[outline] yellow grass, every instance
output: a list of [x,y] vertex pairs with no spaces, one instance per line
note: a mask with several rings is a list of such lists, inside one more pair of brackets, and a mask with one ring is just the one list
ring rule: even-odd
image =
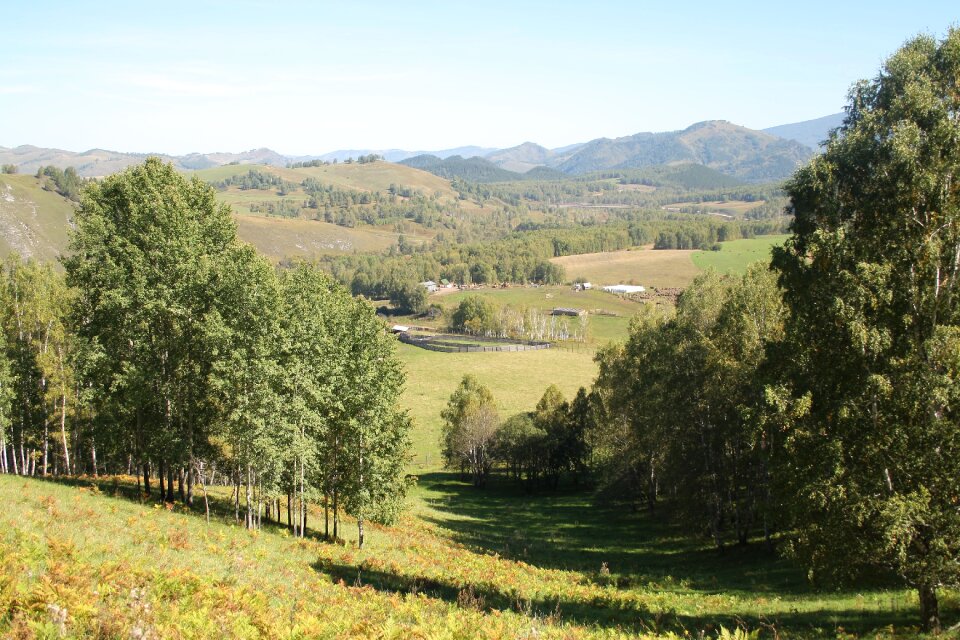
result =
[[303,177],[314,177],[325,183],[345,188],[367,191],[386,191],[391,184],[402,185],[422,191],[428,196],[439,190],[446,197],[455,197],[456,193],[450,187],[449,181],[427,172],[400,164],[379,161],[374,163],[358,164],[340,164],[298,169],[294,170]]
[[244,240],[254,245],[258,251],[273,261],[278,261],[284,258],[311,257],[324,254],[380,251],[397,242],[398,234],[367,227],[353,229],[318,221],[242,215],[235,215],[239,236]]
[[742,214],[766,203],[761,200],[752,202],[731,200],[729,201],[685,202],[674,203],[664,206],[663,209],[673,211],[678,211],[682,208],[693,207],[705,212],[714,212],[725,213],[731,215]]
[[568,279],[584,278],[596,287],[611,284],[636,284],[648,287],[683,287],[689,284],[699,271],[692,261],[691,256],[695,251],[681,250],[627,250],[623,251],[595,253],[554,258],[550,261],[564,267]]

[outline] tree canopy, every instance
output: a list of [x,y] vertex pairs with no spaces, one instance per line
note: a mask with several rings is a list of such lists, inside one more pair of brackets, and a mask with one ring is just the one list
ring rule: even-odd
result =
[[795,219],[791,240],[774,257],[791,315],[787,335],[789,397],[808,400],[810,410],[788,428],[786,446],[792,470],[787,474],[798,537],[795,550],[823,575],[847,576],[873,567],[894,571],[919,591],[923,624],[932,629],[939,625],[936,590],[960,584],[960,416],[957,412],[960,395],[960,196],[955,184],[960,167],[960,30],[952,29],[942,42],[926,36],[913,39],[890,58],[875,79],[858,83],[851,91],[845,122],[831,137],[824,153],[797,173],[788,187]]

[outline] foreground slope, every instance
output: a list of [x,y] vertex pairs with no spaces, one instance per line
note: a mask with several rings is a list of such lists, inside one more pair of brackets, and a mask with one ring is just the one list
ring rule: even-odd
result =
[[[363,552],[350,539],[339,545],[291,538],[283,528],[269,525],[256,534],[231,524],[232,513],[215,510],[211,524],[182,506],[142,504],[130,499],[129,485],[112,479],[82,479],[73,486],[0,475],[0,635],[4,637],[201,638],[239,637],[246,638],[568,638],[715,635],[721,625],[761,631],[768,637],[836,637],[876,630],[876,637],[893,635],[911,617],[913,606],[903,592],[862,590],[858,593],[810,593],[798,571],[756,548],[735,549],[720,557],[677,530],[656,525],[647,514],[590,505],[581,494],[559,493],[535,497],[497,486],[482,493],[446,474],[424,475],[411,500],[411,511],[394,527],[375,527]],[[310,521],[319,525],[321,514],[313,512]]]

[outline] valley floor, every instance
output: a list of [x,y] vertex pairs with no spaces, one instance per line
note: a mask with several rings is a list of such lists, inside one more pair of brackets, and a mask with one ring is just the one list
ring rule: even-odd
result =
[[[215,500],[212,524],[206,525],[201,510],[138,501],[124,479],[83,479],[65,483],[0,475],[0,634],[4,637],[79,637],[128,638],[212,637],[554,638],[718,635],[721,629],[746,629],[763,637],[909,636],[915,634],[916,601],[909,592],[869,589],[846,592],[811,592],[799,570],[755,545],[718,554],[679,529],[662,526],[646,514],[592,505],[587,493],[568,492],[531,496],[506,485],[478,491],[447,472],[422,475],[410,498],[410,508],[395,527],[371,527],[366,548],[357,551],[350,522],[341,544],[292,537],[284,527],[268,524],[259,532],[248,532],[236,525],[224,502]],[[946,621],[957,617],[957,601],[943,597]],[[322,513],[310,512],[310,526],[322,530]]]

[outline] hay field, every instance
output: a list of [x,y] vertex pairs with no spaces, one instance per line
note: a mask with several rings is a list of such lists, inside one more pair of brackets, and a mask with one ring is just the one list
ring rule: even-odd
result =
[[762,205],[767,202],[762,200],[754,201],[727,200],[729,201],[683,202],[673,203],[661,207],[665,210],[672,211],[678,211],[684,208],[696,208],[703,212],[714,212],[726,214],[735,217]]
[[700,272],[691,260],[691,255],[696,252],[688,250],[657,250],[643,249],[565,256],[551,259],[552,263],[564,266],[568,281],[582,276],[596,287],[611,284],[635,284],[647,287],[684,287]]
[[271,260],[277,262],[284,258],[310,258],[322,254],[382,251],[397,242],[398,234],[370,227],[348,228],[324,222],[306,220],[243,215],[235,215],[239,237],[255,246],[257,250]]

